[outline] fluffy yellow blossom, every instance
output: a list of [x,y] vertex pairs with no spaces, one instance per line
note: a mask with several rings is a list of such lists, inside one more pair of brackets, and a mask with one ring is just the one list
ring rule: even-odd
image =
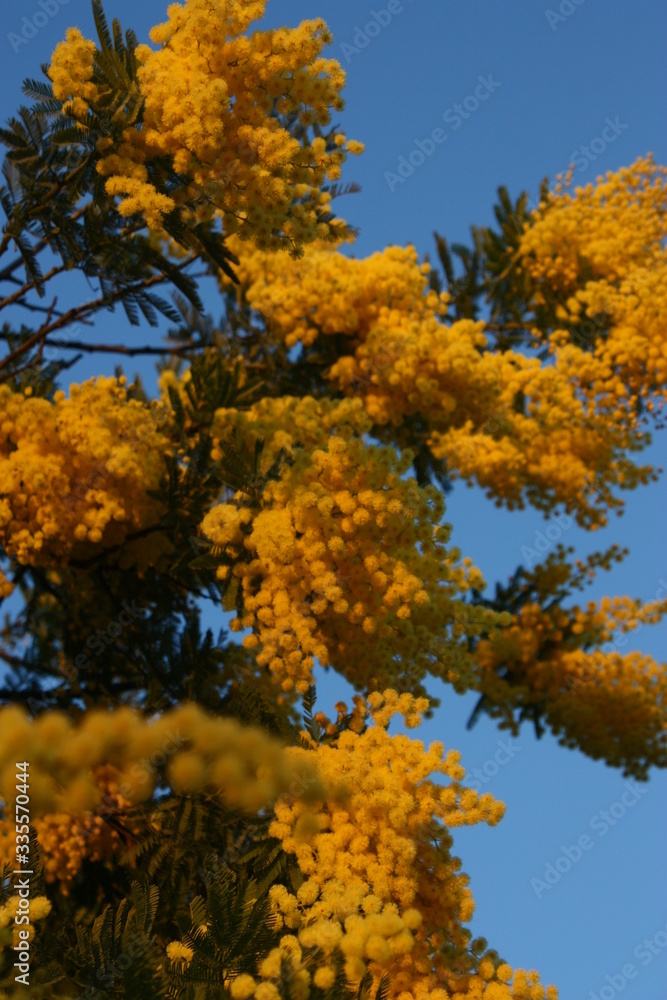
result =
[[[268,336],[292,346],[300,342],[306,348],[329,337],[344,337],[342,348],[323,375],[332,390],[361,401],[378,437],[404,445],[410,441],[409,429],[416,420],[424,426],[426,443],[435,458],[445,462],[450,475],[479,483],[490,497],[514,509],[529,503],[544,511],[569,505],[582,526],[595,527],[606,523],[606,510],[623,506],[615,491],[647,482],[654,474],[650,466],[636,466],[626,456],[646,444],[628,374],[619,370],[620,347],[613,359],[607,348],[593,354],[555,331],[545,360],[515,351],[492,351],[483,321],[446,322],[447,298],[428,287],[428,266],[420,266],[414,248],[390,247],[363,260],[353,259],[330,247],[309,247],[302,261],[292,262],[284,252],[264,253],[232,243],[240,257],[238,296],[262,317]],[[661,272],[642,270],[647,303],[653,301]],[[643,364],[639,342],[631,356],[639,379]],[[626,291],[620,296],[631,313],[637,296]],[[654,321],[656,339],[661,328],[659,316]],[[663,358],[661,345],[649,357]],[[656,367],[652,385],[661,377]]]
[[[166,783],[178,794],[216,793],[231,807],[254,812],[270,804],[283,791],[291,789],[313,802],[324,791],[313,766],[295,770],[281,743],[257,727],[245,727],[234,719],[212,717],[193,703],[168,711],[155,720],[148,720],[126,707],[111,712],[89,710],[77,726],[58,712],[46,712],[34,722],[18,707],[0,709],[0,796],[10,804],[16,798],[15,762],[17,758],[31,761],[30,793],[32,818],[36,819],[55,813],[78,817],[99,807],[104,790],[95,778],[94,768],[101,764],[113,766],[117,773],[113,790],[133,804],[150,798],[157,783]],[[149,761],[142,768],[135,765],[141,760]],[[53,737],[57,725],[58,739]]]
[[49,73],[53,86],[54,97],[65,102],[62,110],[67,114],[72,114],[77,117],[83,117],[88,111],[90,102],[98,96],[97,86],[92,82],[94,58],[96,48],[94,42],[85,39],[78,28],[69,28],[66,33],[66,40],[57,45],[52,57]]
[[[132,122],[96,165],[106,180],[107,193],[121,197],[118,209],[123,216],[141,213],[149,227],[160,230],[165,215],[177,207],[179,198],[166,192],[159,162],[167,157],[176,173],[187,179],[181,196],[222,217],[223,229],[270,248],[290,247],[341,231],[340,224],[325,222],[331,199],[324,182],[338,178],[347,155],[363,152],[363,145],[350,141],[342,147],[335,138],[308,137],[308,129],[329,125],[332,110],[340,111],[345,74],[337,60],[322,57],[322,49],[332,38],[322,19],[301,22],[300,27],[249,32],[250,25],[264,15],[265,0],[186,0],[168,7],[168,21],[153,28],[150,36],[157,49],[141,44],[134,50],[140,66],[132,88],[141,108],[141,128]],[[98,92],[92,79],[95,46],[73,28],[55,50],[49,72],[57,98],[65,101],[65,110],[80,118],[97,105]],[[304,139],[295,139],[286,126],[293,113],[304,128]]]
[[566,187],[550,194],[532,215],[521,240],[521,252],[524,263],[532,274],[566,290],[578,286],[582,262],[586,262],[594,280],[603,279],[611,282],[624,277],[637,265],[645,265],[650,249],[659,249],[665,236],[664,199],[667,186],[667,168],[656,166],[650,156],[638,160],[629,167],[612,172],[570,192],[571,174],[566,180]]
[[313,978],[314,985],[322,989],[328,989],[334,985],[336,978],[336,973],[335,968],[325,966],[321,966],[315,972]]
[[[0,953],[4,949],[13,949],[7,953],[11,958],[11,964],[18,959],[14,949],[20,946],[25,947],[26,939],[20,935],[18,931],[28,934],[28,941],[32,942],[34,938],[36,929],[32,921],[41,921],[51,912],[52,906],[51,902],[43,895],[31,896],[29,900],[29,911],[25,909],[25,900],[21,900],[17,893],[13,893],[4,905],[0,905]],[[26,914],[29,918],[29,922],[18,924],[15,919],[20,915],[22,919]]]
[[667,612],[667,599],[644,604],[624,596],[564,609],[555,603],[545,608],[536,601],[527,601],[514,616],[511,626],[481,640],[475,654],[480,676],[480,690],[485,694],[491,715],[502,718],[516,733],[518,727],[515,716],[517,710],[543,705],[545,720],[564,746],[581,748],[592,759],[603,759],[612,766],[621,766],[628,775],[645,778],[649,765],[665,766],[667,762],[667,678],[664,665],[638,652],[620,652],[632,630],[646,623],[657,623]]
[[[488,410],[483,409],[448,428],[433,428],[429,442],[434,455],[445,459],[461,477],[478,482],[491,498],[499,499],[511,509],[524,508],[526,501],[544,513],[558,507],[570,509],[581,526],[594,527],[606,524],[607,510],[624,506],[613,490],[630,489],[655,477],[650,466],[637,466],[626,457],[628,452],[642,448],[642,434],[637,427],[629,400],[619,397],[610,383],[607,366],[575,345],[565,344],[554,348],[554,357],[548,364],[510,351],[485,356],[478,366],[479,375],[486,366],[485,385],[490,402]],[[488,387],[494,384],[496,388],[489,398]]]
[[[36,895],[30,899],[30,919],[39,920],[49,915],[52,908],[51,902],[44,895]],[[4,905],[0,907],[0,929],[6,928],[14,920],[19,908],[19,899],[18,895],[12,895]]]
[[168,944],[166,948],[166,953],[169,959],[173,962],[183,963],[187,966],[191,961],[194,955],[193,949],[189,946],[179,941],[173,941]]
[[[464,824],[497,823],[504,813],[503,803],[465,788],[459,754],[433,742],[427,750],[422,743],[402,735],[390,736],[385,729],[396,712],[423,714],[426,701],[389,689],[367,697],[373,722],[362,735],[344,731],[335,743],[290,749],[294,759],[305,760],[314,755],[324,776],[345,775],[351,792],[344,803],[325,802],[319,812],[319,831],[305,844],[297,833],[303,807],[291,797],[283,796],[276,804],[271,834],[281,840],[284,850],[295,855],[308,888],[293,895],[282,885],[272,887],[270,896],[277,926],[294,930],[303,949],[319,949],[315,985],[332,984],[331,958],[340,953],[352,989],[369,969],[377,983],[384,972],[390,975],[391,996],[409,1000],[482,997],[478,984],[494,985],[489,995],[504,1000],[521,1000],[521,973],[487,955],[478,961],[470,950],[471,933],[464,926],[472,916],[474,904],[458,859],[451,855],[452,839],[449,829]],[[272,953],[260,974],[276,972],[278,956]],[[448,957],[434,946],[448,942]],[[432,774],[445,776],[446,784],[432,780]],[[514,974],[518,989],[506,985]]]
[[[118,771],[112,767],[99,766],[93,769],[93,778],[101,794],[101,800],[97,811],[87,811],[76,817],[64,811],[35,818],[33,822],[36,837],[44,853],[44,869],[47,882],[58,883],[60,892],[65,896],[69,894],[71,884],[80,871],[84,860],[109,862],[117,858],[126,845],[113,825],[107,821],[109,817],[123,816],[124,825],[129,826],[125,814],[130,806],[130,801],[118,793]],[[5,860],[11,860],[11,854]]]
[[0,601],[7,597],[11,596],[14,590],[14,585],[4,574],[0,569]]
[[[240,588],[244,611],[232,627],[253,629],[246,641],[260,667],[267,668],[285,692],[308,690],[315,660],[339,670],[358,687],[378,687],[410,669],[417,685],[428,671],[464,688],[468,682],[468,646],[445,627],[469,619],[469,606],[460,599],[470,587],[480,584],[481,575],[473,566],[459,564],[458,551],[445,548],[449,530],[439,524],[444,508],[438,491],[420,488],[414,479],[405,478],[412,457],[408,453],[399,458],[392,449],[371,447],[357,438],[329,437],[325,447],[298,451],[279,481],[269,482],[262,495],[262,508],[240,532],[242,508],[230,503],[213,509],[203,520],[200,531],[229,555],[245,550],[232,569],[232,582],[224,602],[232,610]],[[490,612],[477,618],[490,627],[498,617]]]
[[38,895],[31,900],[30,909],[31,907],[31,916],[36,920],[42,919],[50,913],[52,906],[51,902],[44,896]]
[[316,399],[312,397],[281,396],[277,398],[264,398],[245,410],[230,408],[217,410],[211,428],[214,444],[213,457],[217,460],[221,459],[235,431],[261,439],[265,446],[265,453],[273,459],[277,458],[281,450],[293,457],[299,447],[311,450],[317,447],[324,447],[332,433],[345,440],[370,432],[372,425],[360,399]]
[[[570,322],[570,337],[587,339],[594,355],[630,398],[649,398],[655,393],[664,398],[667,381],[667,356],[664,333],[667,310],[667,251],[665,244],[667,229],[664,207],[667,190],[667,168],[657,166],[649,155],[627,167],[598,178],[596,183],[571,189],[571,178],[539,206],[521,238],[520,250],[524,267],[535,282],[535,298],[543,300],[547,294],[565,300],[564,316]],[[605,336],[596,336],[595,320],[601,317]]]
[[247,1000],[254,994],[255,984],[253,977],[247,974],[242,974],[235,977],[231,982],[229,989],[234,1000]]
[[[52,565],[70,557],[83,558],[101,549],[126,543],[134,532],[158,521],[163,507],[146,493],[157,488],[164,473],[164,456],[170,450],[161,412],[129,398],[121,380],[101,377],[78,386],[72,384],[69,397],[59,390],[53,402],[12,392],[6,384],[0,387],[0,542],[9,556],[26,565]],[[142,550],[150,562],[159,554],[148,547]],[[124,555],[131,560],[133,547],[128,544]],[[162,538],[163,551],[168,551],[168,543]]]
[[310,246],[301,260],[292,262],[286,252],[261,253],[232,239],[229,245],[240,257],[238,272],[243,296],[250,306],[265,318],[270,332],[292,346],[298,342],[309,345],[320,335],[345,334],[364,340],[381,316],[392,310],[419,316],[429,307],[440,312],[445,308],[437,293],[427,292],[427,279],[420,268],[415,247],[392,246],[365,259],[350,258],[325,246]]

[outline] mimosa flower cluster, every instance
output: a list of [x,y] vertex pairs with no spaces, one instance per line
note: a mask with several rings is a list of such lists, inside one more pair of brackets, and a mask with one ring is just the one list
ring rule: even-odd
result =
[[530,221],[521,239],[521,255],[532,276],[566,292],[579,286],[582,262],[590,269],[593,281],[604,279],[612,284],[632,273],[635,268],[645,265],[651,250],[660,250],[665,236],[664,200],[667,192],[667,167],[658,167],[650,156],[640,158],[631,165],[597,178],[596,182],[570,191],[571,175],[564,179],[530,217]]
[[646,156],[627,167],[598,178],[597,183],[571,189],[571,177],[567,177],[533,214],[520,242],[521,264],[535,282],[534,302],[543,305],[547,296],[561,298],[558,316],[576,328],[584,319],[603,315],[610,332],[596,341],[593,353],[623,385],[630,396],[646,398],[649,411],[654,407],[653,393],[663,397],[667,380],[667,344],[664,333],[667,313],[667,221],[664,204],[667,197],[667,170]]
[[89,113],[90,106],[99,96],[98,88],[92,80],[93,76],[96,47],[93,41],[85,39],[79,29],[74,27],[67,29],[65,41],[59,43],[53,53],[49,73],[55,97],[64,101],[63,112],[79,118]]
[[245,437],[261,439],[264,443],[264,454],[273,462],[282,450],[292,459],[301,448],[307,451],[325,447],[331,435],[346,441],[370,433],[372,423],[360,399],[348,398],[344,399],[283,396],[277,398],[265,397],[247,409],[223,408],[216,411],[211,430],[213,441],[212,458],[220,462],[231,443],[234,431],[241,431]]
[[[31,761],[30,797],[32,818],[65,813],[75,817],[97,810],[103,796],[103,786],[96,780],[94,768],[110,764],[117,772],[118,792],[133,805],[150,799],[157,784],[169,786],[176,795],[205,794],[219,796],[228,807],[253,813],[268,806],[298,779],[305,800],[314,801],[324,792],[313,763],[295,767],[281,743],[258,727],[244,726],[234,719],[210,716],[194,703],[185,704],[152,720],[144,719],[132,709],[122,708],[109,712],[98,710],[87,711],[78,725],[63,713],[48,711],[33,721],[20,707],[0,708],[0,797],[12,805],[16,793],[15,758]],[[163,766],[142,766],[138,763],[156,754],[175,733],[179,736],[176,749]]]
[[[479,483],[493,500],[499,500],[510,509],[521,509],[528,503],[544,512],[575,502],[577,520],[586,527],[606,523],[606,509],[622,505],[612,490],[621,483],[625,489],[647,481],[651,468],[635,466],[621,456],[640,446],[642,438],[626,400],[609,382],[607,368],[573,345],[553,345],[549,364],[513,351],[491,353],[483,322],[459,321],[448,327],[433,314],[416,321],[408,315],[385,314],[352,356],[344,356],[331,367],[328,377],[345,392],[361,393],[366,410],[376,426],[397,428],[399,440],[405,419],[418,415],[424,419],[428,428],[427,444],[436,458],[445,459],[452,474]],[[517,396],[525,400],[522,410],[516,409]]]
[[[427,750],[421,742],[402,735],[389,736],[387,726],[398,712],[413,726],[419,724],[429,700],[390,689],[368,695],[365,707],[373,722],[360,732],[341,732],[335,742],[290,749],[295,760],[314,756],[323,775],[334,781],[345,778],[352,791],[345,803],[325,802],[315,817],[289,796],[277,802],[270,833],[280,839],[285,850],[295,855],[305,880],[295,895],[279,884],[270,891],[277,924],[295,932],[300,947],[320,949],[315,982],[318,986],[333,982],[335,957],[340,956],[352,991],[368,969],[377,981],[387,971],[391,978],[391,995],[399,1000],[467,1000],[483,996],[503,1000],[546,996],[533,974],[515,973],[492,953],[472,946],[470,932],[463,926],[472,916],[474,905],[466,876],[460,873],[460,861],[452,856],[450,828],[484,822],[495,825],[504,814],[504,806],[489,794],[481,795],[463,785],[465,774],[458,754],[435,742]],[[260,986],[246,980],[231,989],[235,998],[260,997]],[[278,954],[259,969],[260,975],[277,974]],[[444,776],[444,783],[432,780],[433,774]],[[557,995],[550,987],[547,997]]]
[[0,569],[0,601],[12,594],[14,590],[14,585]]
[[430,444],[435,455],[446,459],[462,477],[483,487],[489,497],[512,509],[523,509],[527,503],[545,513],[558,509],[571,509],[579,525],[593,530],[608,523],[608,510],[622,511],[624,504],[617,491],[649,482],[654,475],[653,466],[634,464],[626,455],[642,448],[649,440],[638,427],[634,407],[618,377],[609,374],[608,365],[572,344],[558,343],[556,335],[549,348],[549,363],[510,351],[492,355],[497,374],[496,401],[481,425],[468,417],[461,425],[433,431]]
[[[608,510],[623,508],[617,489],[630,489],[651,479],[652,467],[633,464],[626,456],[648,443],[637,416],[637,399],[627,373],[618,366],[628,361],[627,351],[610,347],[592,353],[572,343],[563,329],[552,332],[546,360],[515,351],[494,352],[484,323],[467,320],[446,323],[447,297],[428,288],[429,264],[419,265],[415,248],[390,247],[359,261],[331,248],[310,247],[302,262],[291,262],[286,253],[263,253],[235,244],[241,260],[239,298],[262,316],[268,337],[308,347],[321,338],[344,335],[348,345],[323,375],[331,390],[361,400],[378,436],[403,444],[409,439],[409,422],[418,417],[425,427],[425,442],[437,459],[444,459],[451,474],[481,485],[490,497],[513,510],[530,504],[545,512],[573,504],[579,524],[594,528],[606,524]],[[654,322],[656,347],[649,356],[663,357],[657,318]],[[644,356],[632,351],[634,370],[640,374]],[[623,299],[628,316],[637,297],[634,293]],[[658,281],[653,272],[642,273],[645,286]],[[660,379],[657,359],[648,386]]]
[[[251,24],[264,16],[265,0],[188,0],[170,5],[167,20],[149,33],[158,50],[140,44],[134,52],[140,64],[135,86],[142,101],[141,121],[124,129],[119,144],[107,137],[100,141],[98,171],[107,178],[106,192],[122,197],[118,207],[121,216],[142,215],[150,228],[161,229],[163,218],[183,200],[195,199],[209,215],[220,214],[225,234],[234,232],[264,248],[291,247],[342,231],[340,225],[326,220],[332,196],[323,189],[326,181],[338,179],[347,153],[361,153],[363,146],[337,132],[325,139],[318,133],[331,122],[331,111],[341,111],[345,74],[337,60],[322,57],[322,49],[332,38],[322,19],[304,21],[298,28],[248,32]],[[95,46],[72,28],[54,52],[49,70],[55,96],[76,116],[83,120],[100,95],[95,79]],[[184,188],[175,195],[157,187],[153,173],[162,157],[168,159],[175,174],[186,179]],[[296,139],[284,124],[294,114],[308,137],[311,125],[318,129],[312,138]]]
[[[427,289],[428,264],[419,264],[415,247],[391,246],[364,259],[351,258],[328,247],[316,244],[306,250],[303,260],[293,262],[285,252],[261,253],[250,246],[244,246],[237,240],[230,240],[230,247],[239,255],[240,263],[237,273],[241,284],[239,292],[251,307],[265,318],[269,332],[291,347],[298,343],[310,346],[319,335],[345,334],[362,342],[387,309],[422,317],[427,309],[444,314],[447,298]],[[227,279],[221,276],[222,283],[227,288]]]
[[183,963],[186,967],[190,962],[194,954],[193,949],[181,942],[177,941],[173,941],[168,944],[166,950],[167,956],[171,962],[180,964]]
[[616,635],[621,636],[646,623],[657,623],[667,612],[667,599],[645,603],[626,597],[608,598],[566,608],[548,602],[548,597],[573,576],[565,565],[554,560],[534,572],[539,599],[526,602],[513,617],[512,626],[481,640],[475,654],[480,676],[480,689],[489,700],[489,711],[517,733],[516,709],[543,706],[546,721],[563,746],[582,748],[587,755],[624,769],[625,773],[645,780],[649,767],[667,765],[667,678],[664,665],[638,652],[622,653],[604,648]]
[[[0,542],[7,555],[24,565],[57,565],[127,541],[133,532],[159,521],[162,506],[147,495],[147,490],[156,489],[164,472],[164,458],[171,448],[158,411],[128,396],[124,378],[101,378],[70,387],[69,397],[62,391],[55,392],[54,401],[14,392],[6,385],[0,386]],[[129,545],[124,557],[131,558],[132,549]],[[8,589],[0,581],[0,596]],[[145,556],[151,558],[143,541]]]
[[[235,606],[237,587],[242,587],[243,615],[232,622],[232,628],[253,630],[242,642],[256,652],[257,665],[268,668],[284,691],[307,691],[316,657],[323,666],[333,666],[362,690],[385,685],[410,668],[419,680],[428,672],[446,678],[463,690],[469,681],[470,660],[466,644],[455,637],[454,624],[468,621],[470,608],[461,598],[472,587],[484,588],[480,572],[455,549],[446,549],[450,527],[439,524],[445,511],[441,495],[435,488],[421,489],[413,478],[404,478],[413,457],[406,451],[400,458],[393,449],[373,447],[356,438],[330,437],[325,447],[300,451],[278,481],[267,483],[262,496],[262,508],[257,514],[242,501],[215,506],[202,522],[201,530],[234,564],[220,566],[219,577],[231,581],[225,600],[230,610]],[[498,616],[487,611],[470,630],[493,627]]]
[[59,891],[66,897],[69,893],[70,885],[79,873],[85,860],[110,862],[117,858],[127,845],[112,821],[119,820],[127,827],[126,814],[131,807],[130,801],[120,794],[118,787],[118,773],[116,769],[107,765],[95,767],[93,777],[103,797],[98,812],[87,811],[78,817],[66,812],[48,814],[34,820],[35,835],[44,853],[44,870],[47,883],[58,883]]
[[[16,954],[13,947],[23,943],[19,935],[19,930],[28,931],[30,940],[34,940],[35,928],[32,923],[18,925],[13,920],[18,914],[20,900],[18,894],[13,894],[7,902],[0,907],[0,949],[7,950],[7,957],[11,956],[13,960]],[[52,908],[51,902],[44,895],[36,895],[30,898],[30,919],[36,921],[40,921],[47,917]]]

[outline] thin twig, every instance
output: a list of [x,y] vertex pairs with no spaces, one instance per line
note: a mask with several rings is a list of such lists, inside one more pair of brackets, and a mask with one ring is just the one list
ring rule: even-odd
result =
[[15,304],[32,312],[49,313],[50,310],[52,315],[59,316],[64,315],[59,310],[52,310],[48,307],[35,304],[24,301],[19,301]]
[[105,344],[97,345],[74,341],[45,340],[45,345],[50,347],[91,352],[99,352],[114,353],[132,356],[145,354],[154,355],[170,354],[179,355],[195,349],[206,347],[204,341],[196,344],[187,344],[180,347],[154,347],[150,346],[134,347],[129,347],[122,345],[115,345]]
[[[16,302],[30,291],[37,288],[37,282],[33,281],[24,284],[11,295],[0,301],[0,310]],[[41,278],[39,283],[45,283],[55,276],[63,272],[67,269],[64,265],[55,266]]]
[[485,323],[485,328],[497,332],[503,332],[506,330],[522,330],[528,332],[530,331],[530,327],[535,324],[526,323],[508,322],[501,324],[492,323],[484,321]]
[[0,658],[10,665],[19,667],[24,665],[23,659],[0,649]]
[[[25,263],[22,257],[18,257],[10,264],[0,271],[0,280],[7,280],[16,269]],[[68,221],[75,221],[84,214],[93,202],[89,202],[71,214]],[[48,236],[44,236],[31,250],[35,256],[49,244]],[[12,239],[7,233],[2,245],[5,246],[5,239]]]
[[[169,276],[165,274],[156,274],[133,285],[122,288],[109,296],[101,296],[82,305],[69,310],[52,323],[48,320],[29,338],[6,357],[0,361],[0,370],[7,367],[18,357],[29,350],[55,330],[61,329],[90,315],[102,308],[107,308],[119,301],[126,296],[169,280]],[[194,255],[177,266],[182,270],[195,259]]]

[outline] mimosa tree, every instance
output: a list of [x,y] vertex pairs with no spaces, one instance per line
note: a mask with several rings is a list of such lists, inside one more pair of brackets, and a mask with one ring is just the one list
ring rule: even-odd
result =
[[[667,386],[666,171],[647,157],[582,189],[565,176],[534,212],[500,188],[496,228],[473,228],[468,249],[436,237],[438,268],[408,245],[354,257],[354,229],[332,213],[344,161],[364,148],[331,123],[343,106],[344,71],[322,53],[331,36],[321,19],[278,30],[256,30],[264,0],[186,0],[151,32],[152,47],[108,23],[95,0],[96,42],[70,27],[41,80],[25,83],[30,103],[0,134],[8,150],[1,194],[6,220],[0,245],[4,355],[0,361],[0,599],[8,606],[0,646],[5,665],[0,716],[1,976],[6,997],[94,997],[262,1000],[555,1000],[534,973],[513,968],[467,928],[475,903],[453,848],[453,827],[501,820],[504,804],[468,788],[457,750],[388,730],[398,717],[409,732],[437,710],[429,678],[479,695],[478,707],[515,733],[524,722],[639,780],[667,762],[665,667],[644,654],[602,651],[612,634],[662,619],[667,598],[646,603],[621,595],[577,604],[576,594],[626,553],[615,544],[582,560],[562,544],[516,568],[491,598],[481,571],[451,543],[445,497],[463,481],[478,484],[497,507],[538,510],[595,531],[623,510],[623,494],[658,476],[640,457],[660,419]],[[67,388],[64,374],[81,352],[158,354],[158,398],[117,370]],[[316,665],[342,674],[356,696],[314,712]],[[87,328],[103,310],[114,310],[119,333],[113,346],[86,340]],[[133,327],[170,322],[163,348],[141,347]],[[216,278],[222,318],[204,313],[199,281]],[[211,606],[220,618],[217,636],[201,624]],[[29,871],[29,910],[17,889]],[[80,276],[81,298],[63,306]]]

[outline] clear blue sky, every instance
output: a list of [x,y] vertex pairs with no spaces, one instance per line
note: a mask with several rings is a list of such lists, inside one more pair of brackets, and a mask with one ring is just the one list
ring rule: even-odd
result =
[[[331,51],[348,71],[347,106],[340,118],[348,135],[366,143],[366,154],[350,161],[344,179],[360,181],[363,193],[339,202],[339,213],[362,230],[355,252],[361,256],[393,243],[414,243],[420,252],[431,252],[434,228],[453,240],[466,241],[470,224],[488,224],[497,186],[506,183],[513,195],[526,188],[535,197],[541,178],[564,170],[574,158],[582,183],[652,150],[659,162],[667,163],[667,143],[662,115],[667,89],[664,50],[667,22],[664,5],[653,0],[568,0],[551,8],[544,2],[493,3],[488,0],[377,0],[270,0],[266,21],[274,26],[322,15],[335,35]],[[544,980],[559,985],[561,1000],[613,1000],[665,1000],[667,976],[667,921],[664,834],[667,805],[667,776],[654,774],[642,797],[632,798],[620,773],[558,746],[548,735],[538,743],[527,729],[513,743],[520,748],[484,786],[508,804],[506,817],[498,827],[456,831],[455,842],[478,904],[473,925],[512,965],[538,969]],[[628,495],[626,515],[592,538],[573,527],[561,539],[583,553],[615,541],[632,549],[627,561],[598,580],[590,595],[623,594],[652,599],[667,576],[664,518],[664,483]],[[447,519],[454,524],[454,541],[480,566],[490,584],[508,576],[545,522],[536,512],[501,514],[477,491],[460,487],[449,497]],[[77,24],[91,37],[92,16],[86,0],[64,3],[26,45],[9,36],[22,34],[22,18],[40,11],[37,0],[6,6],[0,36],[5,78],[1,101],[5,119],[19,102],[21,79],[36,74],[69,24]],[[417,735],[461,750],[466,767],[494,771],[500,733],[486,718],[469,734],[464,726],[474,700],[443,692],[443,708]],[[142,42],[150,25],[163,19],[165,7],[159,0],[108,0],[106,13],[135,28]],[[583,837],[588,848],[541,898],[530,884]],[[386,177],[438,127],[447,136],[401,184]],[[156,334],[128,329],[122,312],[99,321],[99,337],[150,342]],[[657,626],[637,633],[636,647],[663,660],[667,627]],[[319,687],[323,707],[330,707],[346,686],[329,674]],[[112,369],[113,359],[83,361],[76,376],[84,377]],[[649,452],[656,465],[667,465],[664,434]],[[476,109],[474,95],[482,77],[491,85]],[[606,825],[600,812],[611,809],[614,826]],[[462,103],[467,119],[454,108]],[[596,160],[587,162],[584,146]],[[43,0],[51,11],[56,0]]]

